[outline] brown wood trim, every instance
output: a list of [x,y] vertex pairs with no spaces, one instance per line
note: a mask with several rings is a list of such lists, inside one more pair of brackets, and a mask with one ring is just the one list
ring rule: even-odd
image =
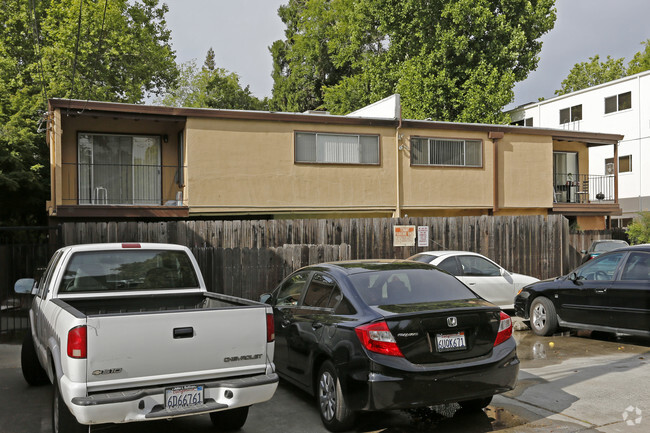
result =
[[615,216],[622,215],[622,211],[618,203],[588,203],[584,204],[576,203],[554,203],[551,213],[573,216],[595,216],[599,215],[608,216]]
[[56,217],[61,218],[185,218],[189,217],[189,207],[185,206],[105,206],[91,205],[79,206],[64,205],[56,207]]

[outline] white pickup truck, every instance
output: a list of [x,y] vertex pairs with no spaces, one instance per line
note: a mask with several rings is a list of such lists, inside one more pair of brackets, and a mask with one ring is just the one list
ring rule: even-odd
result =
[[130,244],[95,244],[64,247],[55,253],[38,283],[31,279],[20,279],[15,286],[16,293],[32,293],[34,297],[30,313],[31,332],[24,340],[21,355],[22,373],[30,385],[53,383],[53,431],[66,433],[88,431],[88,425],[153,420],[208,413],[218,431],[238,429],[245,423],[250,405],[270,400],[277,387],[278,379],[273,362],[274,334],[272,311],[270,306],[239,298],[208,292],[194,257],[186,247],[176,245],[134,243]]

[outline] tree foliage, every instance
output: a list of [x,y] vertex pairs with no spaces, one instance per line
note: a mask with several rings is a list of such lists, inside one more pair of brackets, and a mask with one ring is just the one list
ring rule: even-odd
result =
[[241,88],[239,76],[224,69],[216,67],[214,51],[211,47],[208,51],[202,69],[197,68],[195,61],[189,61],[179,65],[180,76],[175,85],[171,86],[163,95],[154,101],[156,104],[179,107],[207,108],[254,110],[268,110],[268,99],[260,100],[251,94],[249,87]]
[[627,228],[627,234],[632,244],[641,244],[650,243],[650,211],[639,211],[639,217],[634,220]]
[[642,72],[650,69],[650,38],[641,44],[645,46],[643,50],[637,52],[627,66],[624,64],[625,58],[614,59],[608,55],[606,60],[601,62],[598,54],[589,58],[588,62],[576,63],[569,72],[568,76],[561,83],[561,89],[555,91],[555,95],[561,95],[597,85]]
[[323,108],[337,114],[343,114],[395,93],[401,93],[403,116],[409,118],[472,122],[497,122],[505,120],[501,108],[513,99],[513,84],[526,78],[529,72],[536,68],[541,44],[539,38],[553,27],[555,20],[554,0],[291,0],[279,9],[279,15],[287,27],[284,40],[276,41],[270,49],[274,60],[272,109],[290,111]]
[[588,62],[583,62],[575,64],[561,84],[561,89],[555,91],[555,95],[562,95],[617,79],[625,77],[627,73],[624,63],[624,58],[615,59],[608,56],[605,62],[601,62],[598,54],[593,57],[590,57]]
[[0,10],[0,191],[0,225],[43,223],[45,218],[45,202],[49,196],[49,156],[45,140],[43,116],[47,108],[46,97],[87,99],[118,102],[141,103],[148,94],[160,94],[177,76],[174,53],[170,45],[170,35],[164,18],[167,8],[164,4],[159,6],[157,0],[68,1],[31,0],[27,1],[4,1]]

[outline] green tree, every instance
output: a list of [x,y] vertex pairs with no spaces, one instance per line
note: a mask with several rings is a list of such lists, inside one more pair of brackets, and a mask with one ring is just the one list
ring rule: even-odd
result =
[[147,95],[160,93],[176,79],[177,73],[174,53],[170,45],[170,35],[164,18],[167,8],[156,0],[69,1],[33,0],[29,1],[4,1],[0,10],[0,191],[0,225],[43,223],[45,219],[45,202],[49,197],[49,155],[45,139],[43,117],[47,109],[46,97],[87,99],[135,103],[141,103]]
[[404,117],[473,122],[493,122],[506,120],[500,109],[513,98],[512,89],[515,83],[524,79],[537,65],[541,43],[538,39],[553,27],[555,20],[554,0],[331,0],[290,0],[288,4],[280,8],[279,15],[287,27],[284,40],[276,41],[270,49],[274,60],[272,109],[294,111],[323,108],[337,114],[343,114],[395,93],[401,93]]
[[268,99],[260,100],[251,94],[249,87],[241,88],[239,76],[222,68],[216,68],[214,58],[214,51],[210,48],[206,56],[203,67],[199,69],[194,60],[179,65],[180,76],[175,85],[171,86],[166,92],[154,101],[154,103],[167,106],[202,108],[237,109],[244,110],[268,110]]
[[650,39],[640,43],[645,46],[643,50],[636,53],[632,60],[628,63],[628,75],[632,75],[638,73],[643,72],[650,69]]
[[555,91],[555,95],[562,95],[624,77],[628,74],[624,64],[624,58],[615,59],[608,56],[605,62],[601,62],[598,54],[593,57],[590,57],[588,62],[583,62],[575,64],[561,84],[561,89]]
[[650,211],[639,211],[639,217],[634,220],[627,228],[627,234],[632,244],[641,244],[650,243]]

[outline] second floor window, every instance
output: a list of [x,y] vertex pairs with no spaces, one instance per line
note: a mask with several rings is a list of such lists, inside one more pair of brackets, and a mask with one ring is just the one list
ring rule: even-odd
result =
[[578,121],[582,120],[582,104],[574,106],[560,110],[560,124],[565,124],[571,122]]
[[[632,157],[633,156],[629,155],[619,157],[619,173],[632,172]],[[614,174],[614,158],[606,158],[605,163],[606,173],[607,175]]]
[[295,162],[308,163],[356,164],[362,164],[379,165],[379,136],[373,135],[335,134],[323,133],[295,132]]
[[474,167],[482,167],[482,140],[476,140],[449,139],[433,138],[413,137],[411,140],[411,164],[416,165],[451,166]]
[[533,119],[531,116],[530,118],[520,119],[522,120],[512,122],[509,124],[516,126],[523,126],[532,127],[533,125]]
[[623,93],[605,98],[605,114],[607,114],[618,111],[626,110],[631,108],[631,91]]

